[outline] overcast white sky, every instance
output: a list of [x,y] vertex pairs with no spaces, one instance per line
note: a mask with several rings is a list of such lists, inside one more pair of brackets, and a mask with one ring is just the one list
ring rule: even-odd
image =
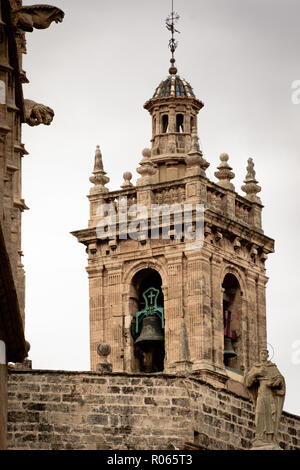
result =
[[[111,180],[109,189],[119,189],[125,170],[135,172],[143,148],[150,146],[151,120],[143,105],[152,95],[159,82],[167,76],[169,64],[168,33],[163,23],[171,8],[171,0],[85,0],[54,0],[54,5],[66,11],[63,24],[52,24],[49,29],[26,34],[28,53],[24,58],[24,66],[31,83],[24,86],[24,96],[50,106],[56,111],[52,126],[23,127],[23,140],[30,155],[23,159],[23,195],[30,210],[23,215],[23,246],[27,288],[26,301],[26,336],[32,345],[30,355],[34,368],[89,370],[89,319],[87,265],[85,249],[68,232],[87,227],[89,208],[87,197],[95,147],[101,145],[105,168]],[[263,223],[265,233],[276,240],[276,251],[266,263],[269,280],[267,294],[268,341],[275,349],[274,360],[288,381],[285,410],[299,415],[300,357],[295,347],[300,351],[299,279],[300,261],[298,245],[300,225],[299,216],[299,193],[300,105],[292,104],[292,82],[300,78],[299,46],[300,42],[300,0],[175,0],[175,9],[181,15],[179,45],[176,55],[179,74],[191,83],[197,97],[206,103],[199,116],[199,134],[206,159],[211,165],[207,173],[213,181],[220,153],[227,152],[236,176],[234,183],[239,192],[246,173],[246,160],[253,156],[264,204]]]

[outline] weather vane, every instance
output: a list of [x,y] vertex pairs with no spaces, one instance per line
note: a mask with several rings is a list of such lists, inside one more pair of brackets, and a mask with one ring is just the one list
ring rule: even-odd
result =
[[172,54],[172,58],[170,60],[171,64],[172,64],[169,70],[170,74],[176,74],[177,72],[177,68],[173,65],[175,64],[174,53],[179,43],[175,40],[174,35],[175,33],[179,33],[181,32],[176,29],[175,28],[175,23],[177,23],[180,18],[180,16],[174,10],[173,4],[173,0],[172,1],[172,10],[171,14],[167,17],[165,22],[166,24],[166,28],[171,32],[172,36],[169,42],[169,48]]

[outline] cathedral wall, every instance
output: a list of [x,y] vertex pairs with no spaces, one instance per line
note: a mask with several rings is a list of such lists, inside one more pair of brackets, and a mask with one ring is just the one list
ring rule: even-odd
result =
[[[90,372],[75,372],[35,370],[33,371],[10,371],[8,383],[8,449],[15,449],[140,449],[181,449],[188,448],[188,442],[205,449],[248,449],[254,434],[254,411],[252,403],[249,399],[229,390],[208,384],[198,379],[164,374],[155,375],[115,373],[107,375],[100,375]],[[279,435],[280,446],[284,449],[300,449],[300,417],[283,412]]]
[[0,341],[0,450],[6,449],[6,443],[7,421],[7,370],[5,352],[5,343],[2,341]]

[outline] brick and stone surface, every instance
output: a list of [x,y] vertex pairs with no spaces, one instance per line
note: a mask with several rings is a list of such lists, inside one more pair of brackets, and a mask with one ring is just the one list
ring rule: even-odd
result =
[[[187,376],[114,373],[106,375],[101,375],[91,372],[46,371],[42,370],[9,372],[8,391],[9,396],[8,409],[8,449],[51,449],[55,450],[66,449],[182,449],[187,448],[188,443],[196,443],[200,448],[211,449],[248,449],[254,434],[254,408],[250,399],[220,386],[209,384],[199,379]],[[279,441],[282,448],[287,450],[300,449],[300,417],[283,412],[279,432]]]

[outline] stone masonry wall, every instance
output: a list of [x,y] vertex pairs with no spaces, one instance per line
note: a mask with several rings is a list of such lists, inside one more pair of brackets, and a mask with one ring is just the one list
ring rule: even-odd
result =
[[[42,370],[26,371],[9,372],[8,391],[9,396],[8,409],[8,449],[102,449],[185,449],[188,442],[198,444],[199,448],[216,449],[248,449],[253,436],[254,424],[254,411],[251,401],[225,389],[215,387],[195,378],[166,375],[132,375],[115,373],[108,375],[100,375],[90,372],[46,371]],[[284,412],[280,428],[280,444],[283,449],[300,449],[300,418]]]

